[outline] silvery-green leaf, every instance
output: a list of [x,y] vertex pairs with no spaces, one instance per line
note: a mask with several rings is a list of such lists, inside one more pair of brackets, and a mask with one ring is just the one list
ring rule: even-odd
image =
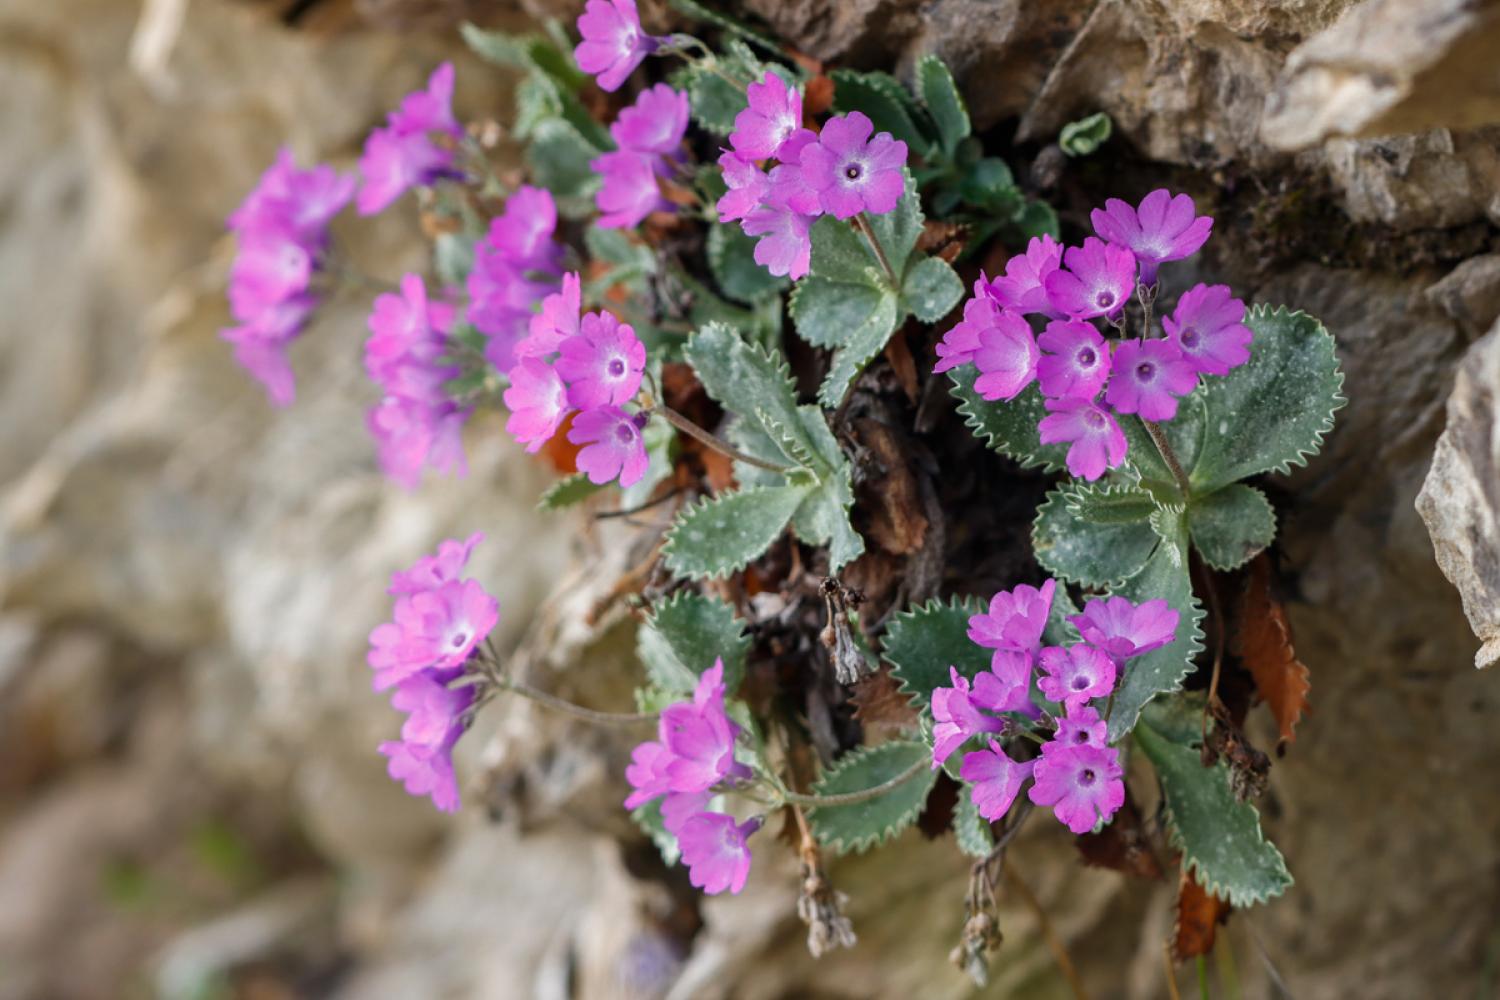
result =
[[966,419],[967,425],[993,449],[1018,461],[1024,468],[1040,466],[1050,473],[1065,470],[1068,446],[1064,444],[1041,445],[1038,427],[1039,421],[1047,415],[1042,398],[1035,385],[1029,386],[1012,401],[986,401],[972,388],[978,376],[978,370],[971,364],[951,369],[948,373],[953,384],[952,393],[960,402],[958,410]]
[[756,240],[746,235],[738,225],[715,224],[710,227],[707,243],[707,254],[711,270],[720,288],[726,296],[746,304],[751,304],[785,290],[789,283],[786,277],[776,277],[753,259]]
[[886,793],[857,804],[815,807],[808,811],[808,820],[819,842],[840,853],[859,852],[883,843],[912,824],[921,812],[937,775],[923,764],[931,758],[929,748],[922,742],[892,741],[873,747],[858,747],[846,753],[814,786],[813,792],[823,796],[856,792],[879,786],[917,766],[916,774]]
[[1098,149],[1112,134],[1113,124],[1109,115],[1104,112],[1099,112],[1084,118],[1065,124],[1059,133],[1059,146],[1066,155],[1075,157],[1089,155]]
[[665,690],[680,696],[690,696],[700,677],[718,658],[723,661],[726,690],[731,694],[737,691],[744,672],[750,641],[743,622],[724,600],[689,591],[680,591],[653,607],[639,635],[657,645],[646,664],[653,683]]
[[902,306],[923,323],[936,323],[948,314],[964,296],[965,291],[963,283],[951,266],[938,257],[919,257],[908,268],[903,279]]
[[887,132],[908,145],[912,152],[924,155],[933,146],[933,137],[920,121],[923,114],[909,94],[895,78],[884,72],[865,72],[840,68],[829,73],[835,84],[833,109],[838,113],[861,112],[871,120],[875,132]]
[[929,54],[919,59],[916,70],[917,93],[937,128],[942,147],[951,156],[956,152],[962,140],[968,136],[971,130],[969,118],[963,99],[947,66],[937,55]]
[[1276,529],[1275,514],[1266,498],[1259,490],[1241,483],[1233,483],[1206,495],[1195,497],[1188,509],[1192,542],[1207,564],[1215,569],[1225,571],[1237,568],[1266,548],[1274,540]]
[[994,840],[989,821],[980,816],[968,788],[962,788],[959,794],[959,800],[955,808],[953,820],[953,828],[959,848],[965,855],[976,858],[986,858],[994,848]]
[[950,666],[955,667],[962,676],[971,679],[991,665],[991,651],[972,642],[967,635],[969,617],[984,612],[986,606],[977,597],[944,601],[933,599],[923,605],[897,614],[888,625],[882,644],[882,657],[891,664],[894,677],[915,706],[929,712],[932,690],[951,685]]
[[543,494],[539,502],[538,509],[546,511],[555,511],[574,506],[603,489],[589,481],[588,477],[582,473],[575,473],[552,484]]
[[805,498],[810,487],[789,485],[778,487],[754,487],[705,499],[681,512],[667,535],[663,555],[668,567],[677,575],[695,579],[722,576],[741,569],[763,553],[783,532],[788,522]]
[[[1104,587],[1116,585],[1141,572],[1160,543],[1148,520],[1155,507],[1148,496],[1138,491],[1088,487],[1078,493],[1055,489],[1038,510],[1033,529],[1033,550],[1039,564],[1053,576],[1087,586]],[[1088,518],[1069,506],[1081,496],[1102,512],[1100,521]],[[1116,516],[1138,511],[1141,516],[1133,520]]]

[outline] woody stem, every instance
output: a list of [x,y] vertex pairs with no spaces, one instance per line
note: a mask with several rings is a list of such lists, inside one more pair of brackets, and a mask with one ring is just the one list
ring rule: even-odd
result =
[[654,410],[675,427],[710,448],[734,460],[784,475],[792,471],[789,467],[779,465],[739,451],[721,439],[700,427],[686,417],[662,403],[658,402]]

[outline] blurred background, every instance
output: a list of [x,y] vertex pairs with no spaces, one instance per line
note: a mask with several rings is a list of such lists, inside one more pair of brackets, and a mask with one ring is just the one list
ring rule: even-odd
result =
[[[502,602],[501,641],[520,638],[545,685],[624,705],[634,671],[629,621],[593,613],[610,573],[577,573],[586,560],[625,569],[629,540],[533,512],[547,471],[523,460],[491,420],[470,428],[470,475],[405,494],[379,477],[362,419],[375,394],[359,366],[369,296],[336,296],[292,351],[300,399],[275,411],[218,340],[230,243],[222,224],[280,147],[352,168],[365,133],[442,58],[457,59],[459,118],[505,114],[509,80],[461,51],[457,22],[520,28],[540,14],[572,20],[576,4],[466,0],[0,0],[0,999],[141,997],[958,998],[974,990],[946,958],[959,933],[967,865],[950,840],[910,831],[894,848],[832,866],[862,943],[814,964],[805,951],[791,852],[765,849],[745,896],[699,903],[617,808],[628,738],[502,703],[460,747],[466,811],[445,818],[389,781],[375,748],[399,719],[368,687],[364,636],[387,612],[387,576],[446,537],[488,532],[471,569]],[[1500,676],[1474,671],[1475,637],[1414,504],[1445,426],[1451,426],[1424,511],[1482,638],[1500,635],[1494,550],[1500,277],[1500,4],[1475,0],[745,0],[745,8],[813,57],[904,73],[922,52],[943,54],[964,86],[976,121],[1070,222],[1089,203],[1169,184],[1220,206],[1205,273],[1253,298],[1317,314],[1338,337],[1350,402],[1321,458],[1279,483],[1290,614],[1315,704],[1260,807],[1299,884],[1271,906],[1235,916],[1225,935],[1244,997],[1493,997],[1500,977]],[[1079,866],[1067,840],[1033,829],[1013,853],[1095,997],[1161,997],[1174,890]],[[1028,909],[1007,903],[990,996],[1069,996]],[[336,227],[369,272],[392,278],[424,260],[413,211]],[[1115,120],[1115,138],[1086,163],[1064,164],[1051,144],[1062,124],[1102,109]],[[647,25],[665,25],[665,10],[642,2]]]

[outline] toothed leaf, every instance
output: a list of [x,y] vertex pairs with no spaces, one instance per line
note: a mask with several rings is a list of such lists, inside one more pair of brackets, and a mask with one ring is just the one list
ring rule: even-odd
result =
[[664,558],[675,574],[691,578],[723,576],[740,569],[759,556],[778,538],[808,493],[807,486],[751,487],[707,499],[682,511],[667,535]]
[[690,694],[702,673],[712,667],[716,659],[723,659],[726,690],[731,694],[738,690],[750,645],[744,622],[737,617],[732,607],[723,600],[688,591],[679,592],[653,608],[641,633],[653,633],[661,639],[671,660],[659,660],[657,668],[650,671],[653,683],[680,694]]
[[882,657],[892,665],[892,672],[902,691],[923,711],[930,711],[931,691],[951,684],[949,665],[957,668],[961,675],[971,679],[990,666],[992,652],[973,643],[967,636],[968,618],[985,610],[985,604],[974,596],[945,602],[934,599],[916,608],[899,613],[888,625],[883,641]]
[[916,77],[918,95],[937,128],[943,149],[951,156],[955,153],[959,145],[971,132],[970,120],[962,97],[948,68],[938,56],[930,54],[921,58],[917,64]]
[[1188,510],[1192,542],[1205,561],[1214,569],[1226,571],[1235,569],[1269,546],[1277,532],[1275,514],[1266,498],[1259,490],[1241,483],[1235,483],[1193,500]]
[[853,328],[844,344],[835,351],[828,373],[818,392],[819,403],[827,409],[836,409],[842,402],[850,386],[871,360],[884,349],[899,322],[897,298],[894,292],[885,289],[874,304],[874,309],[857,327]]
[[[1181,508],[1185,503],[1175,479],[1141,419],[1133,415],[1123,415],[1117,418],[1128,442],[1127,471],[1139,478],[1138,486],[1156,498],[1159,504]],[[1199,454],[1203,436],[1204,418],[1204,390],[1201,386],[1194,393],[1180,400],[1177,414],[1173,420],[1159,424],[1169,444],[1184,470],[1191,470]]]
[[730,412],[752,420],[762,413],[798,436],[800,444],[808,451],[818,452],[818,444],[807,434],[798,412],[795,387],[784,359],[744,340],[735,329],[721,323],[708,323],[694,332],[684,346],[684,356],[692,366],[708,394]]
[[1244,320],[1254,334],[1248,362],[1221,378],[1205,376],[1205,425],[1201,449],[1191,467],[1190,477],[1195,493],[1208,493],[1248,476],[1270,471],[1285,473],[1317,452],[1334,422],[1333,414],[1346,403],[1341,393],[1343,381],[1332,336],[1314,317],[1280,307],[1255,306]]
[[[1185,741],[1173,740],[1160,728],[1162,713],[1148,711],[1135,731],[1136,741],[1157,772],[1162,788],[1171,844],[1182,851],[1184,868],[1194,870],[1198,883],[1238,907],[1258,904],[1283,893],[1293,882],[1280,851],[1263,836],[1258,811],[1250,804],[1237,801],[1231,788],[1227,765],[1221,760],[1212,768],[1203,768],[1198,748]],[[1195,726],[1186,730],[1195,739],[1197,735]]]
[[937,774],[926,766],[931,754],[924,742],[898,741],[854,749],[846,754],[814,785],[814,793],[824,796],[857,792],[878,786],[917,766],[917,772],[888,792],[856,804],[818,807],[809,810],[808,819],[819,842],[840,853],[861,852],[886,841],[912,824],[921,812]]
[[707,243],[707,256],[711,270],[720,288],[726,296],[746,304],[751,304],[785,290],[789,283],[785,277],[774,276],[753,259],[755,240],[747,235],[736,225],[715,224],[710,228]]
[[937,257],[919,257],[908,268],[903,279],[901,299],[903,308],[923,323],[936,323],[949,313],[963,297],[965,289],[962,280],[949,264]]
[[994,847],[994,839],[989,821],[980,816],[968,788],[966,787],[960,791],[952,822],[956,840],[961,851],[966,855],[976,858],[986,858]]
[[[1146,493],[1126,488],[1075,487],[1053,491],[1038,511],[1033,528],[1033,546],[1036,559],[1052,576],[1088,586],[1105,587],[1118,584],[1141,572],[1160,543],[1148,520],[1156,508]],[[1080,503],[1100,520],[1095,520],[1070,505]],[[1131,520],[1128,515],[1139,513]]]
[[591,483],[584,473],[576,473],[554,483],[543,493],[538,505],[538,510],[549,511],[557,511],[576,505],[604,488]]
[[1057,472],[1066,469],[1067,444],[1042,445],[1036,425],[1047,415],[1041,395],[1035,386],[1029,386],[1013,400],[991,402],[982,398],[973,388],[979,373],[973,365],[963,365],[948,371],[953,385],[952,394],[960,400],[958,410],[966,419],[967,425],[993,449],[1018,461],[1023,468],[1040,467],[1049,472]]
[[1169,536],[1161,540],[1143,569],[1111,592],[1137,603],[1161,598],[1180,613],[1175,641],[1166,646],[1127,661],[1116,695],[1109,723],[1109,741],[1114,742],[1131,731],[1145,705],[1161,693],[1178,690],[1192,667],[1193,657],[1203,649],[1201,623],[1205,613],[1193,595],[1187,559],[1187,532],[1184,514],[1170,514],[1170,524],[1164,526]]
[[922,118],[923,113],[905,89],[895,78],[884,72],[864,72],[848,69],[835,69],[829,74],[835,83],[833,109],[839,113],[858,111],[870,118],[875,132],[889,132],[895,138],[907,143],[912,153],[925,154],[932,146],[933,140]]

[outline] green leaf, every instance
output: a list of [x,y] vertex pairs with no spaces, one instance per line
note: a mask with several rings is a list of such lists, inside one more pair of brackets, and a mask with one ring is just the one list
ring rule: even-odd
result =
[[863,553],[865,548],[863,539],[854,528],[850,517],[853,501],[850,466],[845,460],[836,471],[828,474],[809,494],[794,516],[793,525],[798,537],[809,544],[829,546],[830,571],[836,573]]
[[923,229],[924,219],[916,182],[910,170],[903,168],[904,193],[893,210],[884,214],[868,216],[870,226],[892,265],[900,275],[909,260]]
[[549,511],[556,511],[574,506],[603,489],[603,487],[592,484],[584,473],[575,473],[552,484],[543,494],[538,505],[538,510]]
[[1270,545],[1275,536],[1276,526],[1275,514],[1266,498],[1259,490],[1241,483],[1233,483],[1206,496],[1195,497],[1188,509],[1192,542],[1207,564],[1217,570],[1226,571],[1236,569]]
[[561,200],[584,202],[584,209],[592,210],[592,204],[587,202],[599,184],[599,178],[590,167],[590,161],[600,153],[564,118],[552,118],[539,123],[524,151],[531,173],[532,180]]
[[779,537],[809,491],[807,486],[750,487],[704,500],[682,511],[667,534],[664,555],[667,565],[675,574],[693,579],[726,575],[742,568],[759,556]]
[[742,42],[732,39],[726,46],[726,51],[713,60],[705,59],[693,61],[673,76],[673,84],[688,91],[692,117],[704,129],[726,137],[733,129],[735,117],[748,106],[746,87],[733,80],[760,82],[768,68],[791,85],[796,81],[780,66],[767,66]]
[[963,297],[965,290],[962,280],[949,264],[937,257],[921,257],[908,268],[903,279],[902,306],[923,323],[936,323],[949,313]]
[[463,287],[473,264],[475,238],[464,233],[444,232],[437,237],[434,247],[434,265],[439,279],[444,286],[452,286]]
[[1333,414],[1346,403],[1341,393],[1343,380],[1332,337],[1318,320],[1302,312],[1290,312],[1283,307],[1255,306],[1244,321],[1254,333],[1250,360],[1221,378],[1207,377],[1204,393],[1205,415],[1202,446],[1189,476],[1195,492],[1208,493],[1237,480],[1263,472],[1287,473],[1320,449],[1325,435],[1333,428]]
[[887,287],[878,284],[848,283],[828,279],[818,274],[811,274],[798,283],[791,296],[790,311],[796,331],[803,340],[815,346],[835,348],[861,338],[861,332],[867,325],[874,329],[883,327],[888,335],[894,330],[897,308],[896,296]]
[[1106,112],[1099,112],[1082,119],[1065,124],[1060,131],[1059,146],[1066,155],[1074,157],[1089,155],[1097,150],[1112,135],[1112,120]]
[[985,610],[985,605],[975,596],[944,602],[934,599],[921,606],[897,614],[888,625],[882,644],[882,657],[892,665],[892,674],[915,706],[929,712],[932,690],[951,684],[949,666],[956,667],[962,676],[971,679],[991,665],[991,652],[968,639],[968,618]]
[[[824,215],[815,222],[810,232],[811,248],[809,269],[812,276],[835,282],[878,287],[888,284],[878,260],[865,237],[849,222],[840,220],[831,215]],[[892,239],[898,234],[891,232]]]
[[664,656],[657,655],[655,665],[648,664],[652,681],[664,690],[683,695],[691,694],[701,674],[713,666],[716,659],[723,660],[726,691],[732,695],[737,691],[744,674],[750,639],[745,633],[745,625],[725,601],[690,591],[680,591],[653,608],[642,631],[654,633],[660,640]]
[[895,78],[884,72],[862,72],[850,69],[835,69],[829,74],[835,85],[833,108],[838,113],[860,111],[870,119],[876,132],[888,132],[895,138],[905,142],[918,155],[926,155],[934,145],[929,130],[919,125],[922,113],[906,90]]
[[952,822],[956,840],[960,849],[965,855],[976,858],[986,858],[994,847],[994,839],[989,821],[980,816],[968,788],[960,789],[960,791]]
[[1182,851],[1185,867],[1195,871],[1198,883],[1239,908],[1260,903],[1283,893],[1294,882],[1279,851],[1263,837],[1257,810],[1250,804],[1237,801],[1231,789],[1227,765],[1221,760],[1212,768],[1203,768],[1198,750],[1185,742],[1174,741],[1157,728],[1158,712],[1147,714],[1135,731],[1136,741],[1155,768],[1162,787],[1171,843]]
[[852,330],[846,342],[835,352],[827,375],[818,392],[819,402],[828,409],[836,409],[841,403],[850,386],[871,360],[882,351],[897,327],[900,314],[895,293],[885,289],[875,305],[874,311]]
[[1027,203],[1012,222],[1021,240],[1028,240],[1033,237],[1047,235],[1057,238],[1061,235],[1060,225],[1056,212],[1049,204],[1039,200],[1035,200]]
[[734,414],[756,420],[763,413],[778,426],[795,435],[799,446],[814,454],[820,453],[820,446],[799,413],[795,387],[784,359],[746,341],[732,328],[720,323],[709,323],[696,330],[689,338],[683,353],[710,397]]
[[1073,603],[1065,585],[1060,585],[1055,590],[1042,637],[1042,645],[1070,646],[1080,640],[1079,631],[1068,619],[1079,614],[1079,608]]
[[971,132],[970,120],[963,99],[947,66],[937,55],[929,54],[921,58],[917,64],[916,75],[919,97],[937,127],[942,147],[951,156],[955,154],[960,144]]
[[[1114,487],[1074,487],[1052,491],[1038,511],[1033,528],[1033,548],[1038,563],[1054,577],[1092,587],[1115,586],[1141,572],[1160,543],[1147,518],[1156,509],[1149,496],[1134,489]],[[1098,513],[1098,520],[1079,513],[1080,506]]]
[[[1130,470],[1139,477],[1141,487],[1166,505],[1181,507],[1185,502],[1173,476],[1141,419],[1133,415],[1121,415],[1118,420],[1128,444],[1127,461]],[[1180,401],[1176,418],[1159,424],[1171,448],[1185,470],[1190,470],[1197,459],[1203,438],[1204,420],[1203,391],[1201,387],[1192,394]]]
[[1042,397],[1034,384],[1010,401],[986,401],[972,388],[979,373],[973,365],[962,365],[947,372],[953,383],[952,394],[961,401],[957,409],[966,419],[967,425],[993,449],[1018,461],[1023,468],[1040,467],[1049,472],[1057,472],[1066,469],[1067,444],[1041,445],[1037,423],[1047,415]]
[[1204,648],[1201,624],[1205,612],[1193,595],[1187,559],[1187,534],[1185,513],[1165,512],[1166,524],[1161,525],[1170,536],[1161,540],[1144,568],[1110,594],[1125,597],[1138,604],[1151,599],[1163,599],[1180,614],[1175,641],[1166,646],[1130,660],[1115,695],[1109,722],[1109,742],[1114,743],[1132,730],[1144,706],[1159,694],[1178,690],[1192,667],[1193,658]]
[[[840,853],[859,852],[883,843],[912,824],[920,814],[937,775],[923,765],[913,776],[883,795],[852,805],[817,807],[809,810],[808,819],[819,842]],[[895,741],[872,747],[859,747],[845,754],[814,786],[814,793],[821,795],[846,794],[878,786],[929,760],[930,751],[924,742]]]
[[975,207],[994,213],[1009,216],[1020,210],[1023,204],[1023,197],[1007,164],[1002,160],[992,157],[984,157],[965,173],[960,180],[959,191],[965,201]]
[[715,224],[710,227],[707,242],[707,254],[711,270],[717,283],[726,296],[747,304],[752,304],[761,299],[784,291],[790,285],[786,278],[773,275],[754,260],[755,239],[746,235],[738,225]]

